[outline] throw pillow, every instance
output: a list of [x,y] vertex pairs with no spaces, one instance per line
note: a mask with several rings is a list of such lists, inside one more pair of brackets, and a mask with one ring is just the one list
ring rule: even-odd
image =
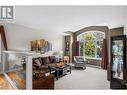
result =
[[43,61],[41,57],[37,58],[39,59],[41,65],[44,65]]
[[41,64],[39,60],[40,59],[35,59],[34,62],[39,66],[41,66]]
[[43,63],[46,64],[50,63],[49,58],[50,57],[44,57],[43,59]]
[[79,58],[78,60],[79,62],[83,62],[85,60],[83,58]]
[[50,63],[55,63],[55,56],[49,56]]

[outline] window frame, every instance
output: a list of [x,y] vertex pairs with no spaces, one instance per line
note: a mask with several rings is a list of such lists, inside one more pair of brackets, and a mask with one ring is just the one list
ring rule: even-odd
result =
[[[83,48],[84,48],[84,43],[87,41],[94,41],[95,43],[95,57],[89,57],[85,56],[84,51],[85,53],[84,49],[83,50],[83,55],[85,58],[92,59],[96,59],[101,60],[103,58],[97,57],[97,45],[98,47],[97,43],[99,40],[99,42],[103,41],[104,38],[105,40],[105,32],[99,31],[87,31],[83,33],[82,33],[77,36],[77,41],[82,42],[83,42]],[[83,36],[88,33],[94,33],[95,32],[102,33],[104,35],[102,40],[98,39],[97,38],[96,36],[93,40],[87,40],[84,38],[83,40]],[[80,48],[79,50],[79,55],[80,53]],[[94,34],[94,36],[95,36],[95,35]],[[80,37],[81,37],[81,38],[80,39]]]

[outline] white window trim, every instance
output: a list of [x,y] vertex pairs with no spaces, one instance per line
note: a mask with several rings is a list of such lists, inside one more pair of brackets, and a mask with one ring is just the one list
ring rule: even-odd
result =
[[102,60],[102,58],[92,57],[84,57],[87,59],[91,59]]

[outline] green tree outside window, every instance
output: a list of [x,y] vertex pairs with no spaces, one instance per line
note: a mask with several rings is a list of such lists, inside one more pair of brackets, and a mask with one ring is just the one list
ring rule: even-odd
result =
[[86,32],[82,34],[77,37],[79,42],[80,42],[80,56],[90,57],[97,58],[101,58],[102,56],[102,49],[103,39],[105,38],[105,34],[103,32],[93,31],[88,31],[90,32]]
[[84,35],[86,41],[87,40],[86,42],[85,40],[84,46],[85,44],[84,50],[85,56],[90,57],[95,57],[95,43],[94,39],[95,39],[94,35],[91,33]]

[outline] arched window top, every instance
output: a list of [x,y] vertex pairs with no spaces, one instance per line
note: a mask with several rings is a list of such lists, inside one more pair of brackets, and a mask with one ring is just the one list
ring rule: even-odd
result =
[[77,36],[77,41],[84,42],[82,41],[89,40],[98,40],[102,41],[105,37],[105,33],[100,31],[89,31],[85,32]]

